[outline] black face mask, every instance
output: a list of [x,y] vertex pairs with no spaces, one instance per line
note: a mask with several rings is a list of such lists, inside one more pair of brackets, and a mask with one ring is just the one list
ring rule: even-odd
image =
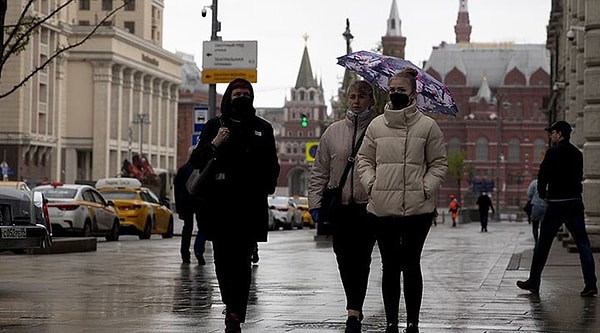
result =
[[244,120],[250,118],[254,114],[254,110],[252,104],[253,102],[251,98],[241,96],[243,97],[238,97],[232,100],[231,103],[232,108],[231,113],[231,117],[237,120]]
[[409,96],[403,93],[391,93],[389,96],[391,101],[394,108],[395,109],[402,109],[408,106],[409,102]]

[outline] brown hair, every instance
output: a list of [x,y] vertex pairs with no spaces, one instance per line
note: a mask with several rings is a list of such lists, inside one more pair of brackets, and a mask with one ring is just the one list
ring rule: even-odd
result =
[[411,84],[413,91],[416,91],[416,78],[418,74],[418,72],[415,68],[406,67],[400,71],[389,78],[388,83],[392,80],[396,78],[401,78],[409,80]]
[[363,80],[359,80],[352,82],[348,87],[347,91],[349,94],[350,90],[354,90],[361,94],[365,95],[370,96],[371,100],[375,103],[375,99],[374,92],[372,85],[367,82]]

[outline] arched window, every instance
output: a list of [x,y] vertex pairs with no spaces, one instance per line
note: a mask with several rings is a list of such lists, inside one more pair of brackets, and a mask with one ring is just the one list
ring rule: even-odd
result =
[[459,153],[461,150],[461,144],[459,139],[457,138],[452,138],[448,143],[448,155],[452,153]]
[[520,160],[520,142],[518,139],[514,138],[509,140],[508,147],[508,161],[511,162],[519,162]]
[[546,150],[546,143],[544,140],[540,139],[536,139],[534,142],[533,147],[533,154],[532,161],[535,162],[541,162],[541,161]]
[[488,153],[488,141],[485,137],[481,137],[477,139],[476,144],[476,160],[479,161],[485,161],[489,160]]

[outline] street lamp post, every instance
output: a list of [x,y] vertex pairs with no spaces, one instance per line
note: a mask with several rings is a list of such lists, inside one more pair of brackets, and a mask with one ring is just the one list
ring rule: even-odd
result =
[[496,153],[497,151],[496,158],[496,205],[495,209],[496,215],[495,217],[497,221],[500,221],[500,174],[501,152],[501,134],[502,118],[499,106],[497,100],[496,111],[497,115],[496,116],[496,136],[497,146]]
[[150,124],[149,114],[143,114],[139,113],[141,114],[136,114],[136,116],[131,123],[135,124],[139,124],[140,126],[140,157],[144,156],[143,155],[143,133],[144,125],[149,124]]
[[[212,13],[212,28],[211,41],[217,41],[222,39],[217,34],[221,29],[220,23],[217,18],[218,6],[218,0],[213,0],[211,6],[207,6],[204,8],[210,8]],[[210,119],[216,116],[216,84],[212,83],[213,84],[209,84],[209,103],[208,118]],[[203,9],[203,14],[205,14],[205,9]]]

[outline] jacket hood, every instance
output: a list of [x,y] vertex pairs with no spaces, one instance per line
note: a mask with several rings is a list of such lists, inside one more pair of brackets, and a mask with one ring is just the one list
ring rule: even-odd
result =
[[[231,119],[232,108],[231,97],[233,89],[242,87],[250,90],[252,102],[254,99],[254,93],[253,88],[250,82],[244,79],[236,78],[230,82],[222,98],[221,105],[221,113],[225,119]],[[252,108],[254,115],[256,110]]]

